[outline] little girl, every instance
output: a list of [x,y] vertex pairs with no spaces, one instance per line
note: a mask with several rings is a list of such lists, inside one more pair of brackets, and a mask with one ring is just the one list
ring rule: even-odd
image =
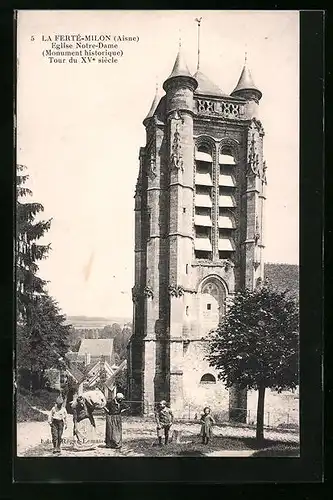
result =
[[210,437],[211,439],[212,433],[212,426],[215,425],[215,421],[213,417],[211,416],[209,407],[205,407],[201,416],[200,420],[201,426],[201,430],[200,434],[202,438],[202,443],[204,444],[208,444]]

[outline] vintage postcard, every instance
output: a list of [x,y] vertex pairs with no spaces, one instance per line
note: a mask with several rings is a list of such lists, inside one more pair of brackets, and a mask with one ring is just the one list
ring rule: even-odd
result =
[[16,397],[17,457],[299,457],[299,11],[133,11],[129,10],[17,11],[16,181],[17,187],[16,260],[17,319],[15,396]]

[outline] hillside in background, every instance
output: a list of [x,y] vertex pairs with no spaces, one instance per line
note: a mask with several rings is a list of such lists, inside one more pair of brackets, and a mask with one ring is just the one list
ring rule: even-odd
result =
[[91,328],[96,329],[104,328],[106,326],[110,326],[115,323],[119,324],[122,327],[126,326],[129,324],[131,324],[132,318],[128,317],[127,318],[121,317],[115,317],[111,318],[103,317],[91,317],[81,315],[83,316],[67,316],[67,321],[66,319],[67,324],[71,324],[74,328],[87,329]]

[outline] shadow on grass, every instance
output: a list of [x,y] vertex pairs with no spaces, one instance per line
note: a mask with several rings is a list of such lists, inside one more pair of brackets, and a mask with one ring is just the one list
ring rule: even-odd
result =
[[[299,450],[298,446],[292,443],[282,443],[278,441],[266,440],[259,446],[255,439],[251,438],[238,438],[215,436],[208,445],[202,444],[199,436],[184,436],[181,443],[171,442],[167,445],[159,446],[154,436],[128,439],[124,439],[122,450],[117,451],[117,455],[124,456],[138,455],[142,456],[157,457],[177,456],[180,457],[202,457],[213,452],[220,452],[234,450],[235,452],[249,450],[253,451],[252,457],[282,457],[291,456],[295,457],[299,456]],[[52,448],[48,445],[42,444],[27,451],[23,456],[52,456]],[[70,445],[62,445],[63,457],[67,454],[71,455],[76,452]],[[105,456],[106,447],[104,443],[96,444],[96,455],[98,458],[98,449],[101,449],[101,456]]]
[[300,455],[300,451],[298,447],[287,446],[283,447],[281,445],[274,447],[257,451],[253,453],[252,457],[259,457],[257,458],[264,457],[299,457]]

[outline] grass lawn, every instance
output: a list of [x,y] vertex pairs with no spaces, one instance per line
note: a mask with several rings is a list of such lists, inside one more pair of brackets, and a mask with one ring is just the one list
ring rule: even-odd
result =
[[[218,436],[214,437],[208,445],[204,445],[200,442],[200,438],[196,436],[185,436],[180,443],[172,442],[165,446],[158,446],[155,436],[134,437],[123,440],[123,446],[121,450],[106,449],[103,443],[96,443],[96,450],[82,451],[78,452],[74,451],[70,443],[65,443],[62,448],[62,456],[65,457],[107,457],[146,456],[153,457],[182,456],[186,457],[215,456],[223,456],[223,452],[232,450],[236,452],[239,451],[240,456],[244,455],[256,457],[273,456],[298,456],[299,452],[298,446],[294,443],[283,443],[275,441],[266,440],[262,448],[258,449],[254,438],[230,438]],[[49,443],[42,443],[36,447],[28,450],[24,455],[30,457],[37,456],[41,457],[52,456],[52,445]]]

